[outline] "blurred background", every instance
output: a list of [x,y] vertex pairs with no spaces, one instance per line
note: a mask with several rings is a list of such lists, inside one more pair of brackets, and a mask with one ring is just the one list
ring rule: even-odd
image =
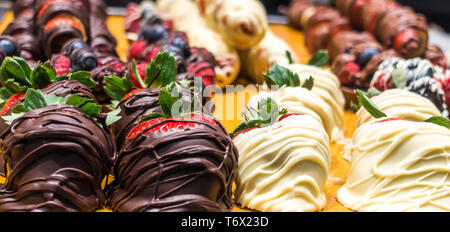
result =
[[[415,9],[415,11],[426,15],[428,22],[430,25],[430,41],[438,45],[448,53],[450,53],[450,0],[396,0],[404,5],[407,5]],[[290,4],[291,0],[261,0],[266,7],[268,13],[272,15],[268,19],[273,23],[282,23],[287,21],[282,17],[280,17],[280,9]],[[141,0],[105,0],[112,9],[110,12],[114,14],[124,14],[124,10],[120,8],[124,8],[129,2],[141,2]],[[0,19],[9,7],[10,5],[10,1],[4,1],[0,0]],[[312,1],[323,4],[333,4],[334,0],[312,0]]]
[[[450,32],[450,0],[396,0],[404,5],[408,5],[414,8],[418,12],[422,13],[426,15],[428,20],[440,26],[447,31]],[[292,0],[260,0],[265,4],[266,8],[270,14],[279,14],[278,9],[281,6],[285,6],[289,4]],[[140,2],[140,0],[127,1],[125,0],[106,0],[107,3],[112,6],[125,6],[129,2]],[[315,0],[315,2],[326,4],[331,4],[332,0]]]

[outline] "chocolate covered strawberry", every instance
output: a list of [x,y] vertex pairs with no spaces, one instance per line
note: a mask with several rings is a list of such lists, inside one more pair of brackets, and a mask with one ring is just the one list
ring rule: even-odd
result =
[[[92,100],[75,95],[69,98],[61,98],[54,95],[46,95],[37,90],[28,88],[21,112],[4,118],[10,125],[9,129],[2,133],[0,139],[0,145],[2,149],[1,160],[5,161],[8,168],[6,183],[0,187],[0,212],[26,211],[33,212],[91,212],[104,207],[106,198],[102,189],[102,182],[109,173],[115,158],[115,147],[111,136],[106,127],[104,115],[100,115],[101,106],[96,105]],[[106,121],[114,122],[114,120],[107,116]]]
[[[50,94],[55,94],[60,97],[67,97],[76,94],[81,94],[94,100],[96,99],[89,89],[95,86],[95,84],[89,77],[89,73],[83,72],[70,73],[58,76],[56,70],[52,69],[49,62],[43,64],[39,63],[32,69],[22,58],[16,57],[13,58],[7,57],[2,63],[0,70],[0,81],[4,87],[0,89],[0,94],[3,101],[1,113],[2,116],[9,115],[16,112],[21,109],[18,104],[23,102],[24,93],[29,89],[41,89],[46,93]],[[4,131],[6,126],[3,120],[0,120],[0,132]],[[58,89],[55,89],[55,83],[58,83]]]
[[[219,121],[209,116],[199,113],[185,113],[179,111],[174,99],[168,91],[162,90],[159,94],[159,102],[164,113],[154,113],[144,117],[128,134],[119,154],[115,167],[115,180],[110,191],[111,206],[114,211],[125,212],[209,212],[228,211],[232,209],[232,184],[235,177],[238,154],[230,138]],[[171,114],[175,112],[182,113],[178,117]]]
[[236,128],[230,135],[233,138],[240,134],[248,132],[255,128],[266,127],[274,124],[275,122],[280,121],[290,116],[299,114],[288,114],[288,111],[285,109],[279,110],[278,106],[276,102],[270,98],[262,98],[258,103],[258,108],[256,109],[252,108],[248,108],[248,112],[242,114],[243,118],[244,118],[244,122],[240,123]]
[[[177,80],[175,59],[166,52],[158,54],[154,61],[149,65],[143,65],[142,71],[145,71],[145,75],[138,71],[139,66],[132,62],[132,75],[122,78],[115,76],[106,77],[105,80],[106,85],[104,89],[117,105],[121,110],[120,114],[121,119],[111,127],[113,135],[116,141],[118,148],[120,148],[124,142],[127,135],[136,123],[140,121],[141,117],[147,115],[154,113],[161,113],[162,111],[158,101],[158,96],[162,89],[166,89],[176,95],[184,105],[189,105],[193,99],[194,95],[191,91],[197,89],[189,84],[194,81],[181,79]],[[132,79],[134,77],[138,78]]]

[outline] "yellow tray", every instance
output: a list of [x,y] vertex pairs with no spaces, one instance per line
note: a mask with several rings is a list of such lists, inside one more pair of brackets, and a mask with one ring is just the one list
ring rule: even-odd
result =
[[[325,187],[325,191],[327,199],[327,204],[323,211],[326,212],[349,212],[350,210],[342,206],[336,199],[337,190],[344,184],[350,167],[349,163],[342,158],[341,152],[343,149],[343,145],[331,144],[331,154],[332,156],[331,169],[327,185]],[[216,106],[215,117],[223,119],[222,122],[227,130],[230,132],[240,123],[240,114],[245,109],[245,105],[249,98],[257,92],[252,92],[245,94],[242,92],[235,92],[237,93],[219,94],[214,97]],[[286,41],[293,47],[299,58],[301,63],[306,63],[310,56],[303,42],[303,34],[287,26],[281,25],[271,25],[270,27],[274,33],[282,38]],[[118,43],[117,50],[121,58],[126,60],[128,52],[128,42],[125,38],[124,25],[124,18],[120,16],[109,16],[107,24],[112,33],[117,39]],[[344,116],[345,128],[345,134],[347,138],[351,138],[356,128],[356,115],[350,112],[346,112]],[[13,20],[13,13],[8,11],[0,25],[0,31],[3,31],[9,23]],[[232,211],[237,212],[249,212],[249,210],[237,207]],[[226,104],[236,106],[233,108],[225,108]],[[108,209],[103,209],[102,212],[106,212],[111,211]],[[0,176],[0,182],[4,181]]]

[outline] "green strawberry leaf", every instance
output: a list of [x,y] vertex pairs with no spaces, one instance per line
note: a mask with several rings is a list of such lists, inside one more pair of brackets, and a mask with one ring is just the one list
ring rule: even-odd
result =
[[105,83],[104,89],[107,94],[114,100],[117,101],[121,101],[126,94],[129,93],[134,86],[130,79],[128,75],[126,75],[128,76],[123,78],[115,76],[110,76],[104,77]]
[[432,117],[426,120],[425,122],[433,123],[434,124],[445,127],[445,128],[450,129],[450,120],[446,118],[437,116],[433,117]]
[[350,103],[350,107],[351,109],[354,113],[358,112],[361,107],[361,104],[357,103],[356,105],[352,100]]
[[265,80],[267,85],[270,86],[286,86],[295,87],[300,86],[300,79],[298,75],[287,68],[284,67],[277,64],[275,64],[269,69],[269,73],[264,75]]
[[387,117],[387,115],[383,112],[366,96],[363,91],[357,90],[357,97],[362,107],[364,107],[374,118],[378,118]]
[[25,108],[24,104],[18,104],[14,105],[11,109],[11,112],[14,114],[18,114],[23,113],[25,112]]
[[177,65],[176,60],[169,52],[165,51],[164,52],[158,53],[155,59],[151,62],[150,66],[147,70],[147,76],[145,80],[146,86],[150,88],[161,88],[166,86],[176,80],[177,69]]
[[49,85],[51,82],[52,77],[50,75],[51,69],[39,63],[37,65],[32,71],[30,75],[30,80],[32,84],[32,86],[41,89],[39,88],[43,88]]
[[28,64],[23,58],[19,57],[13,57],[13,60],[17,62],[21,67],[25,74],[25,76],[29,77],[31,72],[32,72],[32,71],[29,65]]
[[321,50],[317,52],[316,52],[310,60],[309,59],[308,65],[316,66],[321,67],[327,65],[329,59],[328,52],[325,50]]
[[26,93],[25,96],[24,104],[25,112],[28,112],[34,109],[42,108],[48,106],[48,105],[43,93],[41,91],[33,89],[34,88],[29,88]]
[[75,106],[79,108],[87,114],[91,116],[92,117],[98,117],[100,114],[102,106],[95,104],[92,99],[84,98],[78,95],[72,95],[72,96],[68,98],[65,104]]
[[238,125],[234,131],[230,135],[232,138],[242,131],[256,127],[267,126],[274,124],[279,118],[288,113],[286,109],[279,110],[277,103],[273,99],[269,98],[262,98],[258,103],[258,109],[254,109],[248,106],[246,112],[243,112],[242,115],[244,121]]
[[106,125],[109,126],[113,124],[121,119],[121,115],[120,117],[119,115],[121,111],[121,109],[119,108],[116,109],[108,113],[106,119]]
[[286,56],[289,62],[289,64],[294,64],[295,63],[290,52],[287,50],[286,51],[285,50]]
[[0,117],[4,120],[6,124],[10,125],[14,122],[13,121],[23,116],[23,113],[16,114],[12,113],[11,115],[5,116]]
[[13,93],[11,93],[7,88],[3,87],[4,88],[0,88],[0,98],[2,101],[6,101],[7,100],[12,96],[15,94]]
[[25,92],[29,87],[21,85],[13,80],[14,79],[9,79],[2,83],[10,92],[15,93]]
[[2,64],[2,69],[5,72],[7,80],[14,80],[16,82],[24,86],[31,87],[32,87],[32,85],[29,79],[29,75],[31,72],[29,67],[26,63],[25,61],[25,64],[22,63],[23,59],[16,57],[14,58],[6,57]]
[[304,88],[309,89],[307,90],[312,90],[312,89],[314,86],[314,79],[311,75],[308,79],[306,79],[302,86]]
[[90,78],[90,73],[86,71],[77,71],[79,72],[72,73],[69,75],[69,79],[71,80],[75,80],[83,84],[88,88],[91,89],[96,87],[97,85],[95,81]]
[[264,123],[264,120],[260,119],[250,119],[250,120],[240,123],[232,133],[230,133],[230,137],[233,138],[238,134],[243,131],[247,130],[248,129],[259,127]]
[[135,77],[141,86],[141,87],[145,87],[146,85],[142,77],[139,73],[137,69],[137,66],[135,61],[133,58],[132,63],[132,71]]
[[367,96],[370,98],[380,95],[381,93],[378,89],[371,87],[373,88],[369,88],[367,92]]
[[[173,97],[169,91],[168,93],[168,91],[164,89],[160,91],[159,96],[159,102],[163,112],[167,117],[172,117],[172,109],[174,104],[178,101],[179,101],[179,98]],[[183,105],[181,103],[178,113],[182,113],[183,109]]]

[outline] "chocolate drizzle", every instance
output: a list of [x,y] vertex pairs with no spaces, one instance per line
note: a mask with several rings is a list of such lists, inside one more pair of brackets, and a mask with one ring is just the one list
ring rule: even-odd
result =
[[7,178],[7,182],[0,187],[0,211],[27,211],[40,212],[61,211],[66,212],[81,211],[88,212],[93,211],[103,206],[105,198],[101,188],[102,180],[109,171],[114,159],[115,149],[111,135],[92,118],[73,106],[63,105],[54,105],[30,111],[20,118],[14,121],[10,128],[0,136],[0,144],[10,171]]
[[45,94],[54,94],[57,96],[65,98],[69,97],[76,94],[80,95],[82,97],[91,99],[95,101],[96,102],[97,101],[92,91],[83,84],[77,81],[73,80],[64,80],[54,83],[53,85],[41,90]]
[[136,93],[129,97],[121,101],[118,107],[120,107],[121,111],[119,115],[122,118],[111,126],[111,131],[115,139],[117,147],[120,149],[124,143],[128,134],[131,130],[140,120],[142,116],[149,115],[156,112],[162,113],[162,110],[159,104],[158,99],[158,95],[161,89],[144,89],[140,92]]
[[193,212],[229,211],[233,208],[232,197],[232,184],[236,174],[238,152],[227,133],[219,121],[215,120],[216,126],[200,120],[180,120],[168,119],[163,122],[191,122],[197,125],[192,128],[186,128],[182,130],[154,131],[146,134],[145,132],[160,124],[158,123],[148,128],[136,137],[127,141],[121,151],[114,168],[115,176],[115,185],[111,193],[111,205],[113,210],[131,212]]

